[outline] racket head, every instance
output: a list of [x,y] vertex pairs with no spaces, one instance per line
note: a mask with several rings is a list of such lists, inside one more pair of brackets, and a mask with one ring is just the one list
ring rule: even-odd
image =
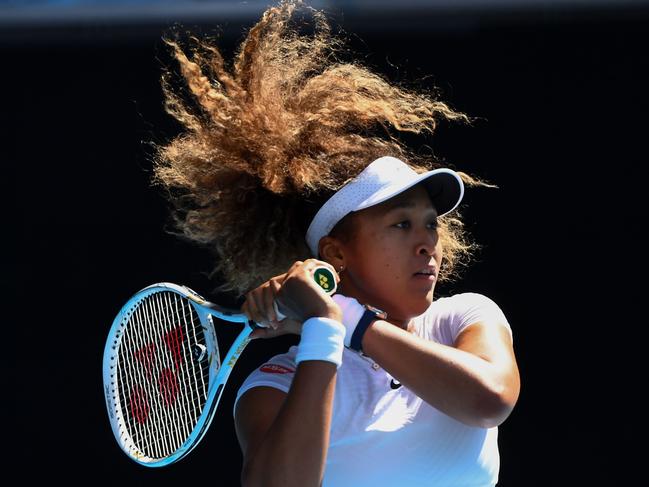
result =
[[189,288],[171,283],[157,283],[140,290],[129,299],[116,316],[109,332],[104,352],[103,365],[104,393],[112,430],[121,449],[133,460],[142,465],[153,467],[169,465],[186,455],[202,437],[210,421],[222,390],[221,360],[212,314],[229,321],[246,322],[245,317],[213,305]]

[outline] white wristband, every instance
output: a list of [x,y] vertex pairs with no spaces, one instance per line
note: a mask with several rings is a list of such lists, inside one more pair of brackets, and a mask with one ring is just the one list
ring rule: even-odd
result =
[[342,357],[344,348],[345,328],[340,322],[332,319],[320,317],[315,317],[306,320],[302,327],[301,338],[295,360],[297,365],[303,361],[318,360],[331,362],[335,364],[338,369],[342,363]]
[[355,329],[365,311],[365,307],[358,302],[355,298],[351,298],[340,294],[336,294],[331,297],[341,309],[343,316],[342,322],[346,330],[345,341],[345,346],[349,348],[351,344],[351,340]]

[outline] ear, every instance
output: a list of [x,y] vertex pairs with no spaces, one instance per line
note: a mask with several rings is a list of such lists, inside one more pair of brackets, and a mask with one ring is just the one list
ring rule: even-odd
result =
[[345,268],[345,259],[344,246],[340,240],[331,236],[325,236],[320,239],[319,246],[319,254],[321,259],[330,264],[338,271]]

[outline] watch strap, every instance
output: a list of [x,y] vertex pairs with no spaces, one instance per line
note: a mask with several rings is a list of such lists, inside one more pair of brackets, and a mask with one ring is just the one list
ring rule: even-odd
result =
[[377,313],[366,308],[354,331],[351,338],[350,348],[359,352],[363,351],[362,350],[362,340],[365,333],[367,329],[373,321],[375,321],[380,318]]

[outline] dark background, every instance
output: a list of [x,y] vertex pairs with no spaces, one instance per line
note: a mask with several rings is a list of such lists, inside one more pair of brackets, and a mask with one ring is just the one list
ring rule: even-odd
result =
[[[415,8],[372,8],[361,2],[331,3],[330,17],[350,35],[350,44],[364,63],[393,80],[441,90],[441,98],[459,110],[482,119],[472,127],[443,124],[435,136],[421,141],[454,166],[497,183],[498,190],[469,190],[463,208],[466,224],[484,248],[461,281],[439,290],[446,293],[470,290],[487,294],[499,303],[511,321],[522,378],[522,391],[516,410],[500,428],[501,486],[556,485],[631,485],[638,453],[636,442],[642,420],[639,395],[644,390],[641,331],[647,319],[639,311],[645,300],[646,209],[649,6],[648,2],[567,2],[561,9],[553,3],[502,2],[451,9],[435,2]],[[5,298],[3,400],[9,426],[4,432],[10,452],[8,466],[24,477],[38,474],[46,479],[139,485],[202,482],[218,485],[237,485],[241,458],[232,427],[231,408],[237,385],[259,361],[286,348],[291,339],[251,343],[232,376],[211,430],[190,457],[166,469],[145,469],[128,460],[114,442],[103,403],[101,365],[104,342],[114,315],[130,295],[153,281],[181,282],[214,300],[229,301],[231,297],[210,294],[208,254],[163,232],[168,210],[163,196],[149,186],[149,141],[165,142],[179,129],[163,111],[159,75],[169,56],[159,39],[175,21],[198,32],[212,33],[218,25],[224,52],[231,52],[266,6],[252,2],[208,15],[71,16],[48,21],[46,16],[7,15],[0,22],[0,142],[5,270],[1,279]]]

